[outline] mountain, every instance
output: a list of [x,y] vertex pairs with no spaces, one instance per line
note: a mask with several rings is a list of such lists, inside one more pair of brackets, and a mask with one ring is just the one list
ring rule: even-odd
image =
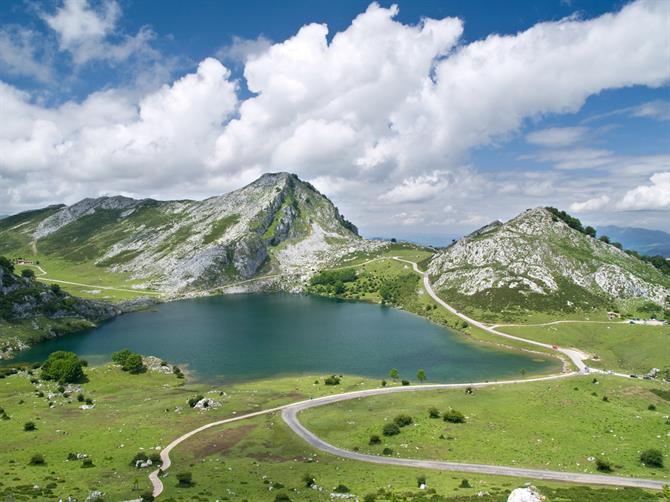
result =
[[429,263],[428,271],[437,290],[447,299],[463,309],[478,309],[489,318],[529,310],[552,311],[569,311],[579,308],[605,307],[618,300],[642,298],[662,306],[670,293],[670,277],[664,275],[651,265],[625,253],[616,247],[591,237],[569,225],[548,208],[529,209],[506,223],[494,222],[461,239],[451,246],[435,255]]
[[621,227],[612,225],[610,226],[597,227],[598,235],[607,235],[611,241],[620,242],[625,248],[634,250],[642,254],[651,256],[658,255],[670,258],[670,234],[659,230],[654,230],[632,227]]
[[344,219],[332,202],[311,185],[288,173],[271,173],[236,191],[201,201],[183,200],[172,201],[140,200],[119,196],[83,200],[71,206],[53,206],[12,216],[0,221],[0,254],[17,256],[34,255],[58,261],[59,267],[67,269],[83,264],[93,265],[102,272],[117,273],[142,283],[136,287],[151,287],[169,293],[197,292],[267,274],[285,274],[308,275],[344,254],[380,246],[359,237],[356,226]]

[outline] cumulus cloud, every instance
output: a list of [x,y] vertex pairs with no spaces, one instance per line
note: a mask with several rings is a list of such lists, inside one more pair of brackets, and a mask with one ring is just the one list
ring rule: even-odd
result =
[[46,49],[41,42],[38,34],[31,30],[16,26],[0,27],[0,70],[15,76],[25,76],[32,77],[42,82],[49,82],[52,78],[52,71],[49,65],[45,63],[43,55]]
[[[149,43],[154,37],[153,32],[147,27],[142,27],[135,36],[117,33],[117,23],[122,11],[115,0],[104,0],[96,10],[89,4],[88,0],[65,0],[62,6],[51,14],[43,13],[42,17],[45,22],[58,36],[60,50],[69,52],[76,64],[84,64],[92,60],[124,61],[136,54],[147,54],[156,55],[155,51],[150,47]],[[108,40],[111,35],[118,37],[117,41]]]
[[619,209],[630,210],[649,210],[670,209],[670,172],[659,172],[650,177],[651,185],[645,185],[639,186],[627,192],[621,201],[618,205]]
[[225,63],[231,62],[244,64],[249,60],[259,56],[268,50],[272,45],[271,40],[260,34],[256,39],[247,39],[236,36],[233,36],[231,44],[225,46],[219,49],[216,53],[216,57]]
[[570,205],[569,210],[576,213],[588,212],[601,210],[609,204],[610,200],[609,196],[603,195],[598,197],[592,198],[582,202],[576,202]]
[[[436,201],[447,193],[456,200],[475,186],[482,190],[481,176],[471,170],[459,169],[471,148],[501,141],[518,132],[526,120],[550,114],[577,111],[589,96],[607,89],[638,85],[658,87],[670,79],[667,57],[668,35],[663,3],[639,0],[614,13],[587,20],[573,18],[539,24],[515,35],[495,35],[470,43],[462,43],[463,22],[457,18],[425,19],[413,26],[397,21],[398,8],[372,4],[345,29],[330,37],[327,25],[309,23],[288,39],[271,45],[264,40],[234,42],[227,57],[244,59],[244,82],[253,95],[240,101],[228,69],[217,59],[205,59],[194,72],[139,99],[120,88],[94,93],[83,101],[47,107],[36,104],[33,97],[4,83],[0,86],[0,194],[16,208],[35,200],[92,195],[104,189],[144,194],[191,196],[215,193],[269,170],[288,170],[315,181],[327,192],[337,188],[346,208],[372,212],[366,217],[387,221],[388,205]],[[67,0],[61,9],[44,17],[59,36],[60,47],[81,64],[97,58],[123,59],[146,48],[150,33],[142,31],[131,37],[117,33],[119,5],[109,0],[92,7],[84,0]],[[567,169],[599,165],[610,152],[583,147],[570,158],[549,160]],[[541,145],[574,145],[583,128],[532,134],[528,140]],[[521,192],[541,195],[552,188],[541,179],[518,185]]]

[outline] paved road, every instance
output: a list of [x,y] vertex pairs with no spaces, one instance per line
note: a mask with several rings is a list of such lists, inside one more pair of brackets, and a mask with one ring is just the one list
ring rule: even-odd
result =
[[[478,384],[429,385],[408,387],[374,389],[354,393],[335,395],[294,404],[283,408],[282,417],[290,428],[313,447],[329,454],[354,460],[378,464],[429,469],[516,477],[595,485],[623,486],[650,489],[662,489],[669,481],[654,480],[616,476],[555,471],[480,464],[475,464],[440,461],[408,459],[368,455],[341,449],[320,439],[301,424],[298,419],[298,413],[304,410],[359,397],[406,391],[431,390],[446,388],[456,388],[469,386],[478,387],[501,384],[526,383],[532,380],[521,380],[494,383]],[[536,379],[533,380],[548,380],[568,377],[576,373],[572,373]]]
[[[308,400],[208,423],[177,438],[161,451],[162,472],[171,467],[170,452],[183,441],[206,429],[275,412],[282,410],[282,418],[293,431],[316,449],[338,456],[355,460],[387,465],[396,465],[432,469],[548,480],[588,484],[634,487],[652,489],[660,489],[669,482],[636,478],[567,472],[478,464],[473,464],[439,461],[407,459],[366,455],[341,449],[323,441],[308,430],[298,421],[298,413],[310,408],[363,397],[396,393],[472,387],[477,388],[498,385],[508,385],[562,379],[586,373],[587,369],[583,361],[587,356],[579,350],[558,348],[557,350],[569,357],[579,371],[528,379],[493,382],[479,382],[452,384],[433,384],[414,386],[389,387],[357,391]],[[410,264],[415,272],[423,277],[424,286],[429,295],[439,304],[467,322],[495,335],[546,348],[553,349],[551,345],[506,334],[492,328],[463,314],[439,298],[432,288],[428,275],[420,270],[415,262],[394,257],[396,260]],[[159,470],[155,470],[149,475],[154,497],[158,497],[164,490],[163,484],[159,476]],[[617,376],[629,376],[621,374]]]
[[410,264],[415,272],[423,277],[424,287],[433,300],[452,313],[469,323],[489,333],[502,337],[541,347],[546,349],[556,350],[564,354],[570,359],[580,372],[586,372],[587,367],[583,361],[589,357],[582,352],[575,349],[560,348],[554,349],[552,345],[507,334],[496,330],[483,323],[475,320],[464,314],[445,302],[434,292],[427,273],[420,270],[415,262],[403,259],[398,257],[394,257],[395,260]]

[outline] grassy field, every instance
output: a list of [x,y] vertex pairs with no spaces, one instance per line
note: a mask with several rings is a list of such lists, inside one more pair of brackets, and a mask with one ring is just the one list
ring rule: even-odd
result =
[[652,368],[664,368],[670,366],[670,326],[633,325],[618,323],[562,323],[548,326],[508,326],[499,328],[504,332],[531,339],[549,343],[556,343],[562,346],[576,347],[598,357],[588,363],[593,367],[637,373],[646,373]]
[[[385,448],[391,448],[393,456],[518,466],[555,470],[596,473],[595,458],[602,458],[611,461],[617,475],[670,479],[670,402],[649,391],[654,388],[669,389],[657,382],[629,381],[614,377],[604,377],[594,384],[592,377],[579,377],[567,380],[475,389],[471,395],[461,390],[433,391],[365,398],[307,410],[301,416],[302,422],[311,430],[326,441],[346,449],[381,455]],[[640,451],[648,448],[659,448],[665,456],[665,467],[658,469],[643,466],[639,460]],[[413,424],[402,428],[400,434],[388,437],[382,434],[382,427],[401,413],[413,417]],[[443,412],[452,408],[465,414],[466,423],[448,423],[439,418],[429,418],[428,411],[432,406]],[[380,444],[369,445],[370,436],[376,433],[382,440]],[[657,409],[647,409],[652,403]]]

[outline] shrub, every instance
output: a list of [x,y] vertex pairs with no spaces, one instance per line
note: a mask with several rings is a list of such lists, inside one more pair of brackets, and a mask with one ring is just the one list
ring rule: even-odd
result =
[[159,453],[151,453],[148,458],[151,460],[152,464],[155,465],[162,464],[162,461]]
[[42,454],[36,453],[31,458],[29,462],[29,465],[45,465],[46,463],[44,458]]
[[42,378],[46,380],[53,380],[57,381],[61,384],[68,383],[76,383],[84,380],[84,375],[81,362],[75,353],[63,351],[56,351],[49,355],[42,367]]
[[369,445],[377,445],[382,443],[380,436],[376,434],[372,434],[374,435],[371,435],[369,441]]
[[417,479],[417,486],[419,487],[422,485],[426,485],[426,480],[427,480],[426,476],[422,474],[422,475],[417,476],[416,481]]
[[36,426],[34,422],[30,421],[24,423],[24,431],[32,431],[36,430]]
[[391,448],[387,447],[385,447],[382,452],[383,455],[389,455],[393,454],[393,450]]
[[602,399],[603,402],[609,402],[609,400],[608,396],[603,396]]
[[440,413],[438,409],[436,407],[432,407],[428,409],[428,412],[429,418],[435,419],[440,417]]
[[332,375],[324,379],[324,383],[327,385],[339,385],[340,383],[340,378],[334,375]]
[[596,461],[596,467],[598,471],[603,472],[612,472],[613,470],[612,464],[609,460],[601,458],[597,458]]
[[188,399],[188,401],[187,401],[190,407],[193,408],[198,402],[204,398],[204,396],[200,394],[197,395]]
[[642,452],[640,456],[640,461],[644,464],[649,467],[654,467],[663,468],[663,455],[661,451],[657,449],[649,449]]
[[143,365],[142,356],[138,354],[133,353],[128,356],[122,366],[122,370],[127,372],[131,374],[137,374],[145,372],[147,368]]
[[84,458],[81,467],[84,468],[90,468],[94,467],[94,465],[92,459],[88,458]]
[[290,502],[291,499],[290,498],[286,493],[280,493],[275,496],[275,502]]
[[443,414],[443,420],[451,423],[465,423],[466,421],[465,416],[460,412],[456,410],[451,409]]
[[460,484],[459,487],[460,488],[471,488],[472,486],[468,480],[467,479],[463,479]]
[[303,481],[305,485],[305,487],[309,488],[315,485],[316,481],[315,477],[311,474],[309,473],[305,473],[302,478]]
[[77,401],[80,402],[84,402],[85,398],[83,393],[79,393],[77,396]]
[[68,452],[67,459],[69,461],[74,461],[78,460],[77,456],[75,453],[71,452],[69,454]]
[[654,404],[649,404],[648,406],[648,410],[652,411],[656,411],[657,408],[656,407]]
[[384,387],[388,386],[387,385],[387,381],[386,380],[382,380],[381,382],[381,386]]
[[124,365],[127,359],[132,353],[129,349],[122,349],[122,350],[114,352],[112,354],[111,358],[113,362],[122,366]]
[[91,406],[89,405],[93,405],[93,400],[90,398],[85,398],[85,404]]
[[411,424],[413,422],[413,418],[410,416],[406,414],[400,414],[394,418],[394,423],[400,427],[404,427]]
[[409,386],[410,384],[411,383],[407,380],[404,380],[404,378],[401,382],[403,386]]
[[152,502],[155,500],[153,495],[151,491],[146,491],[140,494],[140,500],[143,502]]
[[350,490],[347,486],[343,484],[340,484],[336,487],[335,487],[333,491],[336,493],[348,493],[351,491]]
[[176,477],[178,482],[177,487],[190,487],[194,484],[192,478],[192,473],[190,472],[180,472],[176,474]]
[[26,279],[34,279],[35,277],[35,272],[31,269],[23,269],[21,272],[21,277],[25,278]]
[[383,435],[386,436],[391,436],[396,435],[400,433],[400,429],[398,425],[394,423],[388,423],[384,425],[383,430]]
[[363,502],[376,502],[376,494],[368,493],[370,494],[366,494],[363,499]]

